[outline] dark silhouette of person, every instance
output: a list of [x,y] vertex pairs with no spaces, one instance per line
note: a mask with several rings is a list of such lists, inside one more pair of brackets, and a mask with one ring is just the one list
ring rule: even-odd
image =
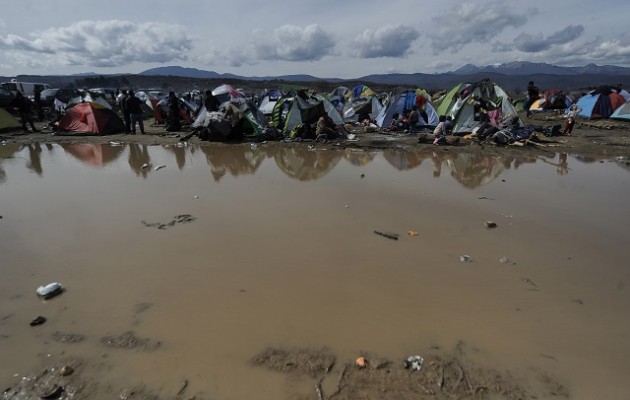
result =
[[27,122],[31,127],[33,132],[38,132],[39,130],[35,127],[31,113],[32,113],[32,102],[27,98],[20,92],[18,91],[15,98],[11,101],[11,106],[18,109],[18,112],[21,119],[21,123],[24,131],[28,133]]

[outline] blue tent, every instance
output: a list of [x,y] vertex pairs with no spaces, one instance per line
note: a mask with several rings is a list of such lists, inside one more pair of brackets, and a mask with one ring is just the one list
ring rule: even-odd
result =
[[608,118],[613,112],[610,99],[608,96],[600,93],[590,93],[583,96],[576,103],[581,109],[579,115],[589,119]]
[[[383,108],[377,117],[376,122],[379,127],[388,127],[392,123],[393,115],[396,114],[402,115],[405,110],[411,110],[416,103],[416,91],[405,91],[395,97],[387,107]],[[427,115],[427,119],[425,122],[421,116],[419,123],[420,125],[437,126],[439,119],[437,112],[431,103],[427,101],[424,112],[425,111]]]

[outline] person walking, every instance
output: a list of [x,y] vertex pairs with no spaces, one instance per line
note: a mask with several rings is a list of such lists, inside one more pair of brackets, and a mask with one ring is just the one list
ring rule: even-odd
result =
[[524,106],[526,113],[526,115],[529,119],[532,115],[530,108],[536,100],[538,100],[540,96],[540,91],[538,87],[534,85],[534,81],[530,81],[527,87],[527,98]]
[[130,122],[131,134],[136,134],[136,122],[137,122],[141,132],[141,134],[145,134],[143,119],[142,101],[134,94],[133,90],[129,90],[128,94],[129,96],[126,102],[126,106],[130,116]]
[[38,132],[39,130],[35,127],[31,113],[32,113],[32,102],[27,98],[20,92],[18,91],[15,98],[11,102],[11,106],[18,109],[18,112],[21,119],[21,122],[24,132],[28,132],[27,123],[31,126],[33,132]]

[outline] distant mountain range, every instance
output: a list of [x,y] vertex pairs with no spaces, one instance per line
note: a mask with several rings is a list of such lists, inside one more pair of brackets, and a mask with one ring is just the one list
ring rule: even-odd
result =
[[[563,67],[545,63],[518,62],[480,66],[468,64],[456,70],[444,73],[426,74],[422,73],[400,74],[376,74],[347,79],[331,77],[316,77],[304,74],[273,76],[241,76],[227,73],[221,74],[216,72],[178,66],[168,66],[149,69],[137,74],[118,74],[104,75],[91,72],[64,76],[42,75],[21,75],[16,77],[20,81],[48,83],[56,87],[76,84],[82,86],[99,87],[124,86],[147,87],[190,87],[197,80],[208,80],[213,82],[209,85],[240,81],[251,81],[253,86],[279,86],[284,83],[291,83],[295,84],[325,82],[334,85],[342,85],[350,87],[360,83],[376,86],[394,86],[411,89],[420,87],[429,90],[439,90],[448,89],[462,82],[474,82],[486,79],[492,80],[508,91],[524,91],[529,81],[533,81],[542,89],[558,89],[583,92],[602,85],[614,85],[621,83],[630,88],[630,68],[610,65],[589,64],[581,67]],[[0,82],[9,80],[14,77],[0,77]],[[244,82],[237,85],[247,86]]]
[[491,79],[508,90],[524,89],[528,81],[533,80],[539,86],[545,88],[583,88],[609,84],[613,85],[619,82],[623,82],[630,87],[630,68],[610,65],[601,66],[594,64],[590,64],[580,67],[565,67],[544,63],[536,63],[519,61],[509,63],[480,66],[468,64],[454,71],[437,74],[425,74],[421,73],[405,74],[380,74],[364,76],[351,79],[327,78],[319,78],[309,75],[292,75],[253,77],[240,76],[232,74],[220,74],[216,72],[176,66],[158,67],[141,72],[140,75],[151,76],[171,76],[208,79],[232,79],[258,81],[313,82],[321,81],[338,82],[360,82],[392,85],[421,87],[429,89],[449,88],[463,81],[476,81],[484,79]]

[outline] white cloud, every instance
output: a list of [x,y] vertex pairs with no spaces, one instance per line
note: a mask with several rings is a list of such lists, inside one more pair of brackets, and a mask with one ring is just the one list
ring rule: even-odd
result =
[[186,59],[188,51],[192,49],[192,41],[182,26],[147,22],[135,24],[131,22],[115,20],[105,21],[92,21],[86,20],[64,27],[35,32],[26,37],[11,34],[0,37],[0,48],[12,51],[14,59],[18,60],[17,54],[21,52],[35,59],[43,55],[48,61],[55,59],[59,65],[83,65],[99,67],[117,67],[139,62],[164,62]]
[[497,36],[507,28],[523,26],[527,21],[527,15],[515,13],[513,7],[502,1],[495,1],[486,3],[463,2],[448,12],[435,18],[436,27],[431,35],[433,49],[436,54],[446,50],[457,52],[465,45],[472,43],[486,43]]
[[263,60],[306,61],[314,61],[319,60],[328,55],[332,55],[334,50],[335,42],[333,35],[324,31],[319,25],[313,24],[302,28],[291,25],[284,25],[274,30],[272,34],[264,34],[260,31],[255,39],[254,46],[257,58]]
[[418,31],[412,27],[401,25],[396,26],[392,25],[388,25],[374,30],[370,29],[366,29],[362,33],[355,37],[351,44],[350,55],[356,56],[362,58],[395,57],[400,57],[408,53],[412,44],[420,35]]

